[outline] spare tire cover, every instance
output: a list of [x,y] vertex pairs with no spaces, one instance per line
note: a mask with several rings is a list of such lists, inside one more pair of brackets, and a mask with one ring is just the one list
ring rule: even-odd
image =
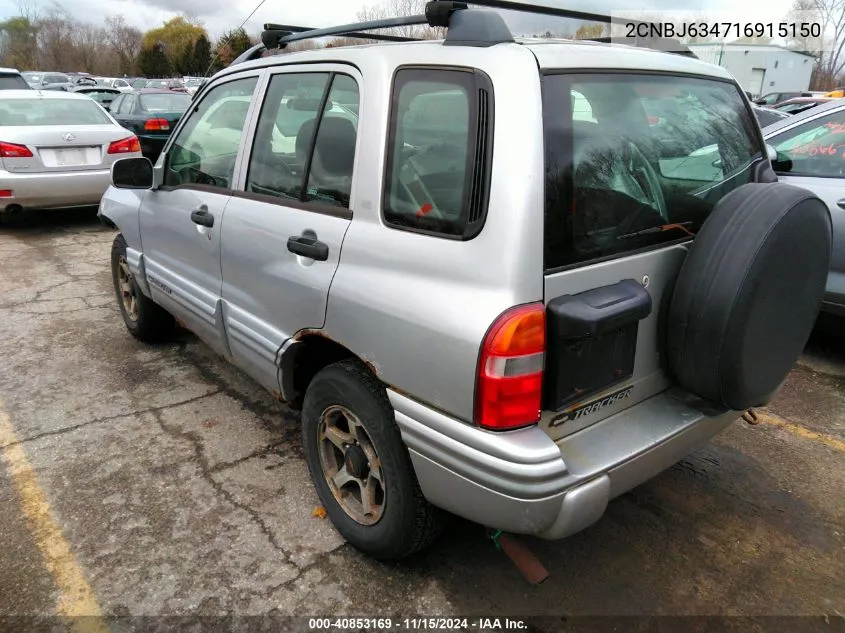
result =
[[780,183],[752,183],[741,186],[720,200],[695,237],[680,272],[671,300],[667,322],[667,347],[669,366],[678,384],[693,394],[737,411],[766,404],[786,377],[806,343],[820,308],[829,268],[832,230],[829,208],[809,190]]

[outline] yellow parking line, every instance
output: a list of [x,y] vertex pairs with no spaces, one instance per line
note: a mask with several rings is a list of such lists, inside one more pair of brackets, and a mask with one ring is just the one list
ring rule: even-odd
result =
[[782,428],[802,438],[819,442],[835,450],[845,453],[845,441],[839,439],[829,435],[813,431],[805,427],[788,421],[778,416],[763,411],[755,410],[756,415],[759,422],[765,424]]
[[96,633],[109,631],[101,616],[102,612],[93,591],[52,513],[45,495],[38,483],[35,473],[23,448],[17,441],[11,422],[0,401],[0,445],[4,446],[2,453],[19,496],[21,508],[26,517],[47,569],[53,578],[59,593],[55,615],[74,618],[73,629],[81,633]]

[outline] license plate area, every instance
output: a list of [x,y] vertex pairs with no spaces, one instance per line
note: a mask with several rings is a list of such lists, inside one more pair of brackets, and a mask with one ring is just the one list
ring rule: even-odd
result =
[[77,147],[45,148],[40,149],[40,156],[45,167],[74,167],[94,165],[100,164],[100,148],[96,146],[81,146]]

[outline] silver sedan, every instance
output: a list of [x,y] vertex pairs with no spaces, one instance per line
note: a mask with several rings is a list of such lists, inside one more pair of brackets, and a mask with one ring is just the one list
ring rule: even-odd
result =
[[121,126],[96,102],[83,94],[61,92],[24,90],[0,91],[0,216],[24,209],[45,209],[97,205],[110,183],[110,166],[119,158],[141,156],[140,145],[136,136]]

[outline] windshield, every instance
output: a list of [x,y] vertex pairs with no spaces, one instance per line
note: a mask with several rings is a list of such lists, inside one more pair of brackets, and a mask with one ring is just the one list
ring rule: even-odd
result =
[[183,93],[163,94],[145,94],[140,96],[141,107],[144,111],[151,112],[185,112],[191,103],[191,97]]
[[92,125],[109,124],[110,120],[98,105],[91,100],[85,99],[27,99],[14,99],[0,100],[0,126],[39,126],[62,125]]
[[22,76],[15,74],[0,74],[0,89],[30,89],[30,85],[24,80]]
[[628,74],[589,75],[548,74],[543,81],[544,121],[546,144],[546,222],[545,257],[547,270],[688,237],[696,232],[719,199],[729,191],[751,180],[751,163],[762,156],[756,128],[738,88],[732,83],[706,79]]

